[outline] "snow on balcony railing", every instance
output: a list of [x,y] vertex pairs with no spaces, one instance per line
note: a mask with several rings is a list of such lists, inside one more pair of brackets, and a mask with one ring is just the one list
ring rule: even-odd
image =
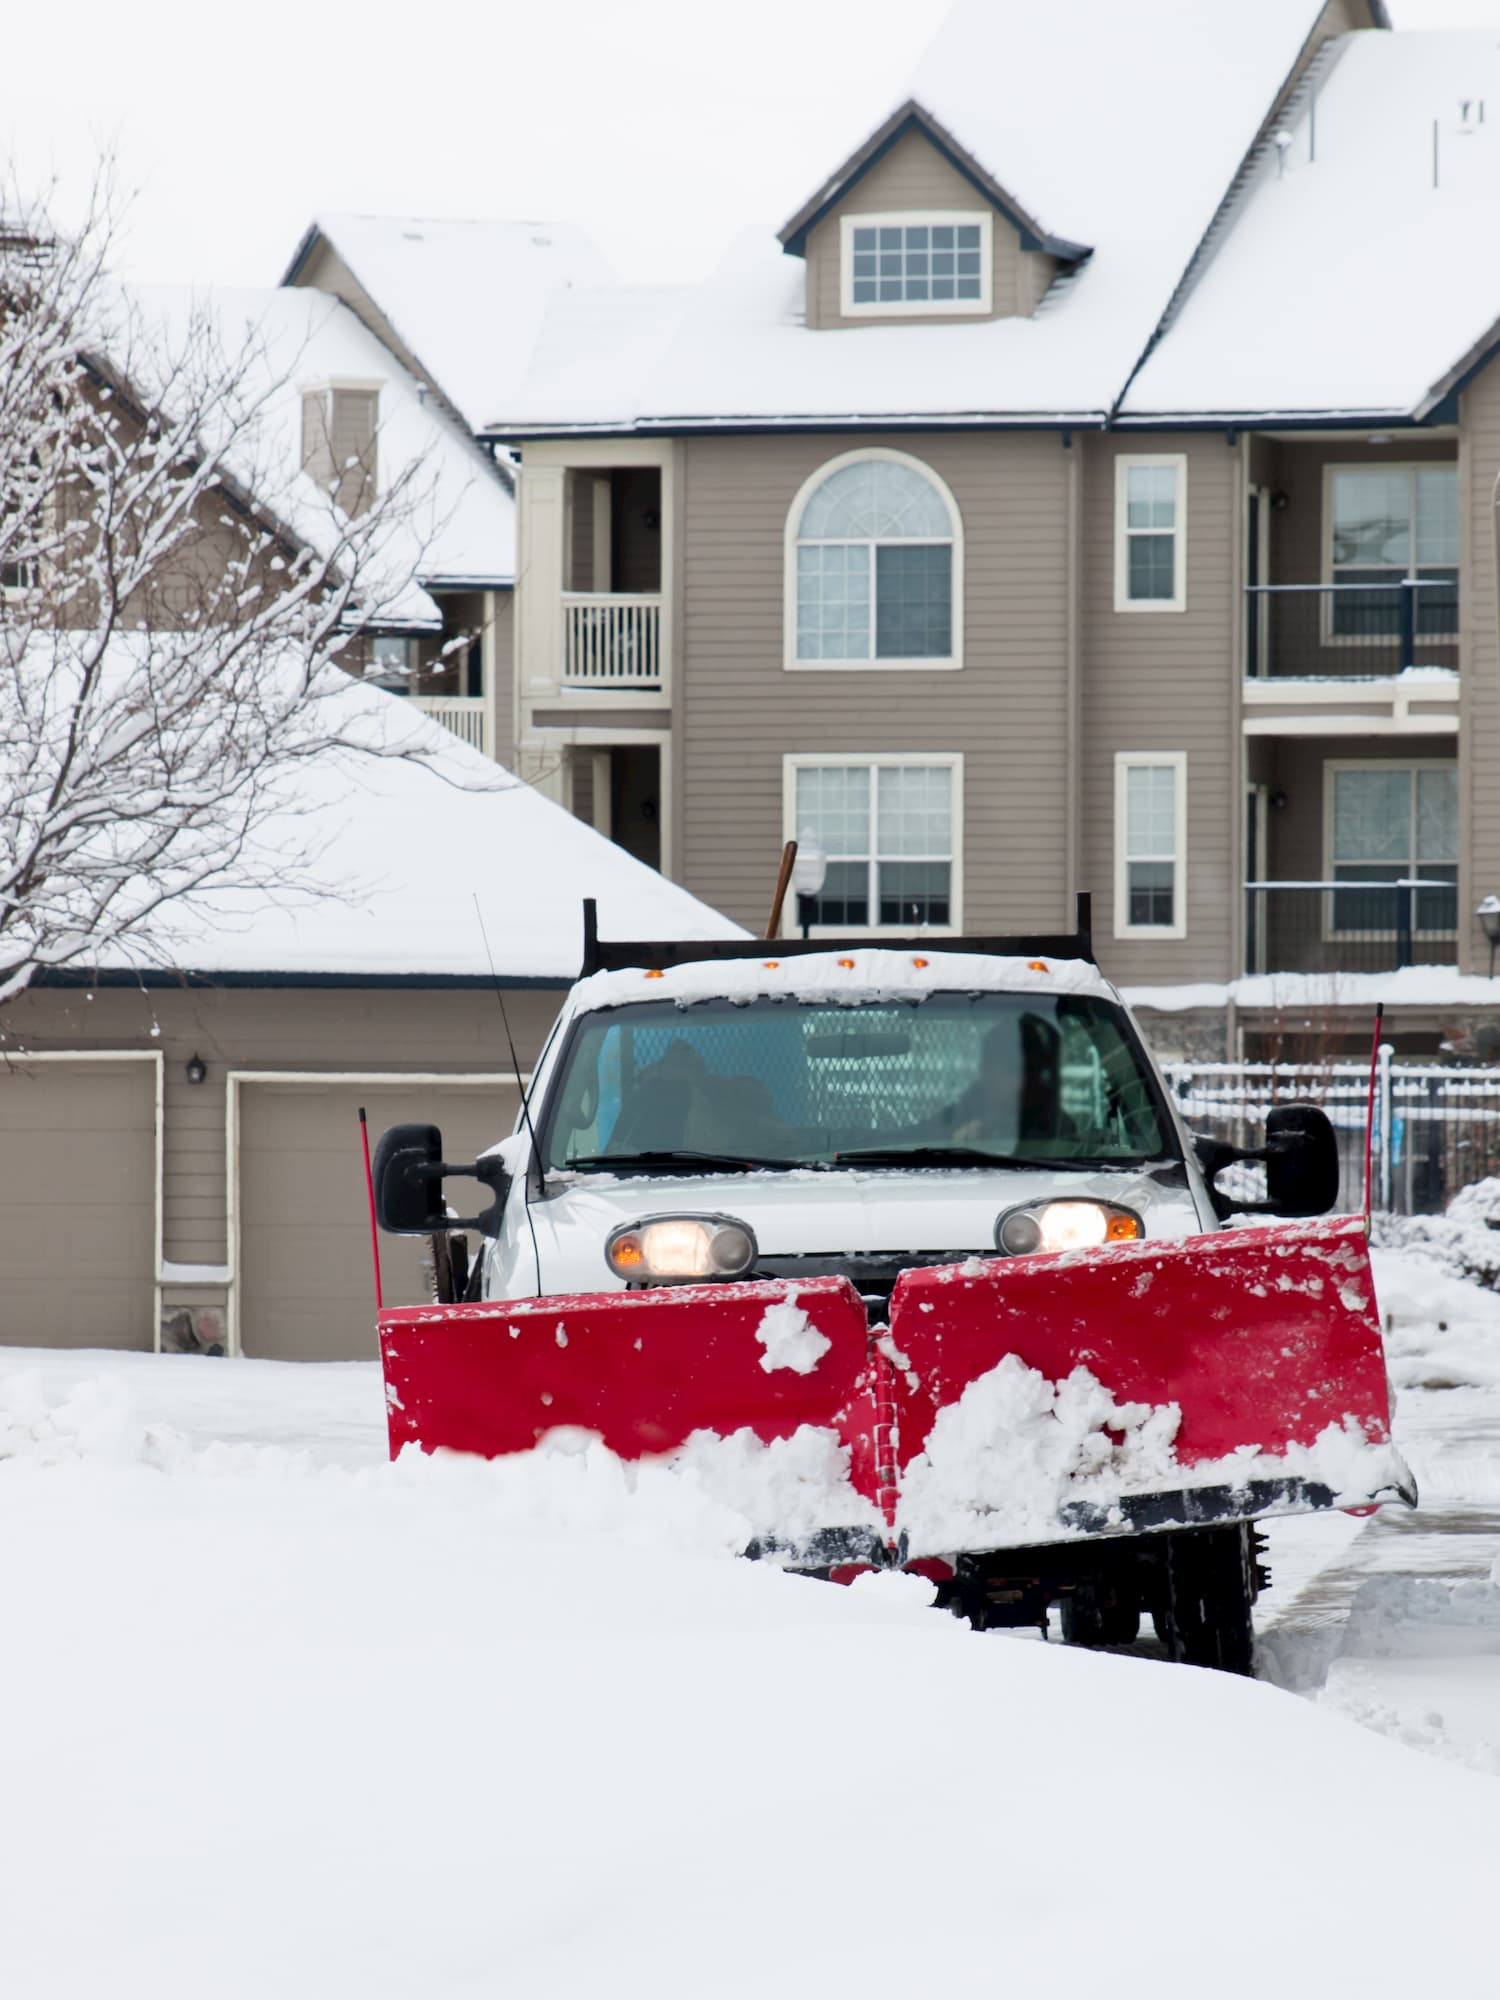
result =
[[413,696],[413,706],[440,723],[465,742],[487,756],[492,754],[488,739],[484,699],[475,697]]
[[563,597],[564,636],[563,679],[564,686],[614,689],[659,688],[661,684],[660,595],[633,595],[610,593],[565,593]]

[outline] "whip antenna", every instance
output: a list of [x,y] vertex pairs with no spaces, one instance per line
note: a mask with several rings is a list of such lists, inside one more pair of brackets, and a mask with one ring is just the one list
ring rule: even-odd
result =
[[[471,894],[506,1038],[519,1095],[523,1119],[532,1147],[531,1163],[540,1171],[540,1154],[530,1110],[528,1089],[524,1083],[505,1003],[477,894]],[[531,1164],[523,1179],[523,1203],[533,1248],[537,1296],[541,1297],[542,1289],[540,1258],[530,1201]]]

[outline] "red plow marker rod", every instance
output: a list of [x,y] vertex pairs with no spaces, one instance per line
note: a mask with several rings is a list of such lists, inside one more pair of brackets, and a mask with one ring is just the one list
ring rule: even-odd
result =
[[365,1108],[361,1105],[358,1112],[361,1134],[369,1214],[376,1305],[378,1311],[383,1310],[383,1300],[377,1225],[367,1121]]

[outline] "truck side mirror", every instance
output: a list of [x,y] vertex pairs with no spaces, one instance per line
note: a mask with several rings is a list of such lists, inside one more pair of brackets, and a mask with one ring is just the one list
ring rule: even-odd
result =
[[448,1227],[442,1191],[442,1142],[439,1127],[411,1122],[388,1128],[379,1138],[372,1166],[377,1221],[382,1229],[395,1234],[430,1235]]
[[[1217,1213],[1222,1221],[1233,1213],[1266,1213],[1291,1219],[1323,1214],[1334,1207],[1339,1192],[1340,1164],[1336,1132],[1326,1114],[1316,1106],[1295,1104],[1274,1106],[1267,1114],[1265,1146],[1257,1149],[1242,1149],[1204,1135],[1196,1135],[1193,1146]],[[1268,1198],[1263,1202],[1241,1200],[1219,1190],[1216,1176],[1231,1164],[1242,1161],[1265,1163]]]
[[1267,1178],[1268,1210],[1289,1218],[1314,1216],[1331,1210],[1338,1200],[1340,1179],[1340,1159],[1336,1133],[1326,1113],[1314,1105],[1295,1104],[1272,1107],[1267,1116],[1267,1141],[1264,1151]]
[[[495,1155],[466,1166],[443,1162],[441,1130],[429,1124],[400,1124],[382,1133],[372,1163],[377,1221],[382,1229],[395,1234],[425,1235],[474,1229],[490,1237],[497,1233],[511,1178],[502,1160]],[[475,1178],[492,1190],[495,1198],[476,1218],[450,1217],[444,1200],[442,1182],[447,1176]]]

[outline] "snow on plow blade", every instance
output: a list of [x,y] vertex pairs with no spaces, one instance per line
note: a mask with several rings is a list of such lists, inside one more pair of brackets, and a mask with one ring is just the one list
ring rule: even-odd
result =
[[[1414,1500],[1409,1473],[1389,1442],[1386,1373],[1362,1225],[1343,1219],[1130,1244],[1099,1251],[980,1260],[904,1272],[893,1293],[890,1330],[870,1327],[854,1286],[838,1276],[387,1310],[380,1315],[392,1455],[408,1443],[496,1456],[531,1450],[559,1431],[588,1432],[627,1461],[684,1452],[709,1484],[727,1466],[735,1476],[735,1503],[755,1518],[754,1551],[804,1566],[947,1554],[1391,1499]],[[805,1447],[821,1440],[824,1471]]]
[[1104,1250],[1021,1257],[906,1272],[893,1295],[892,1336],[900,1361],[894,1389],[900,1521],[913,1553],[1021,1545],[1055,1538],[1056,1531],[1122,1532],[1417,1497],[1410,1473],[1390,1442],[1387,1377],[1372,1273],[1360,1220],[1341,1218],[1127,1244]]

